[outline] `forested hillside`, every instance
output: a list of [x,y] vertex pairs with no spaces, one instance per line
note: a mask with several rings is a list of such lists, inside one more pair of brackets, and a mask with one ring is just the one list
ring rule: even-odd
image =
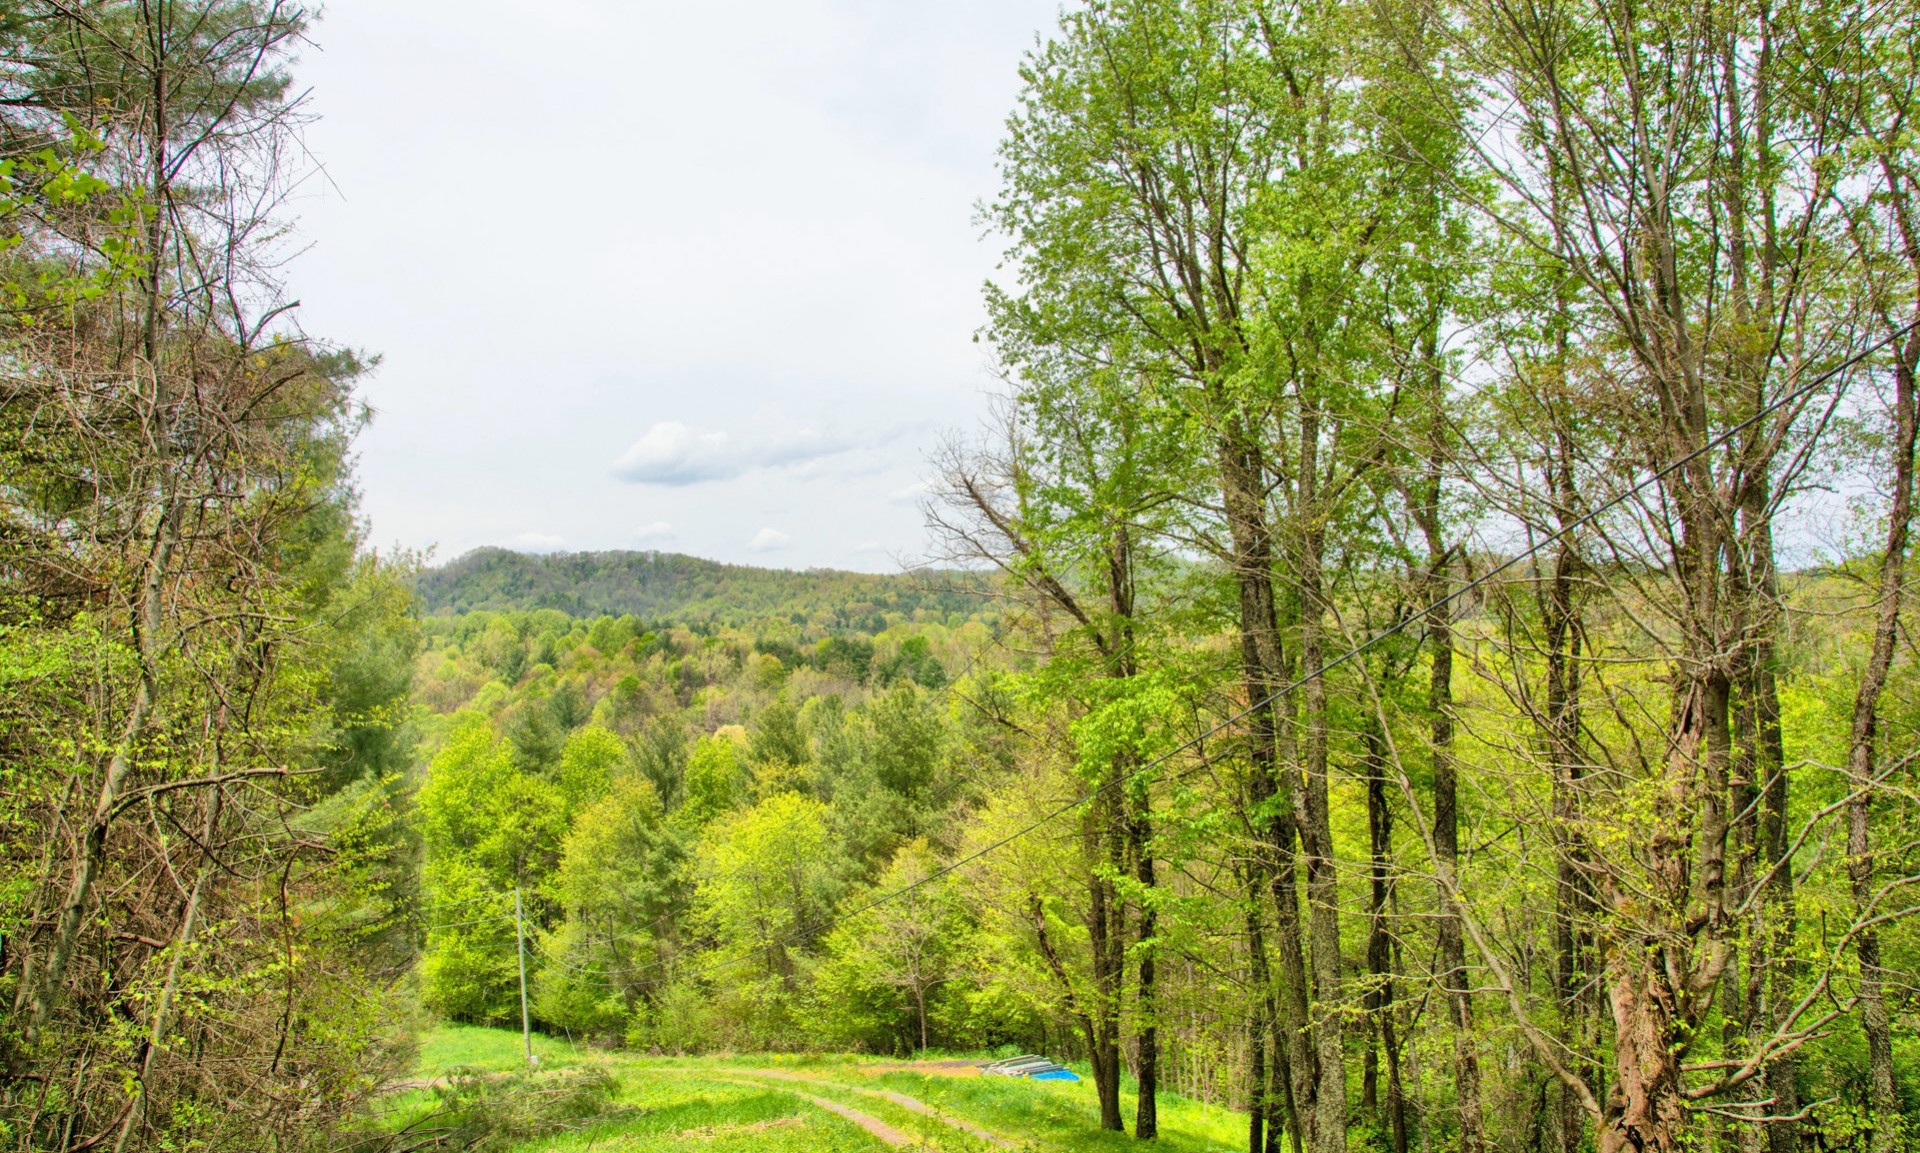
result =
[[552,609],[578,616],[629,615],[688,624],[742,625],[775,616],[813,627],[878,632],[894,614],[953,622],[987,608],[987,585],[979,574],[932,570],[909,575],[879,575],[821,570],[795,571],[732,565],[681,555],[649,551],[532,555],[485,547],[421,574],[416,588],[423,613]]

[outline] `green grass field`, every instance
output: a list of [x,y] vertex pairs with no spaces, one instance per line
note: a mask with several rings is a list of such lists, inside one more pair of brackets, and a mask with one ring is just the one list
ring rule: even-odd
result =
[[[752,1054],[696,1058],[658,1058],[577,1048],[562,1040],[535,1035],[539,1072],[526,1077],[520,1034],[508,1031],[446,1024],[424,1035],[412,1087],[385,1100],[382,1127],[422,1134],[453,1123],[493,1127],[482,1147],[519,1153],[655,1153],[691,1149],[720,1153],[831,1153],[907,1148],[955,1153],[982,1153],[1009,1148],[1032,1151],[1140,1149],[1133,1138],[1101,1131],[1092,1085],[956,1075],[875,1058]],[[1156,1147],[1172,1153],[1232,1150],[1244,1142],[1244,1116],[1163,1094],[1160,1099],[1161,1138]],[[1130,1123],[1134,1101],[1125,1096],[1122,1107]]]

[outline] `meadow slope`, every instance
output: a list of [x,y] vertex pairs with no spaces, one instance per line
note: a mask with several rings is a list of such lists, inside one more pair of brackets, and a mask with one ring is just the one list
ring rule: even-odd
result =
[[[648,1153],[695,1148],[713,1153],[829,1153],[906,1148],[950,1153],[1116,1149],[1133,1146],[1132,1138],[1100,1130],[1092,1085],[983,1077],[959,1061],[904,1062],[842,1055],[733,1054],[698,1058],[654,1057],[591,1050],[543,1035],[533,1038],[539,1071],[527,1076],[518,1033],[505,1030],[446,1024],[425,1034],[413,1076],[380,1108],[380,1127],[428,1138],[452,1129],[487,1148],[520,1153]],[[1172,1153],[1234,1149],[1245,1130],[1244,1115],[1162,1094],[1160,1148]]]

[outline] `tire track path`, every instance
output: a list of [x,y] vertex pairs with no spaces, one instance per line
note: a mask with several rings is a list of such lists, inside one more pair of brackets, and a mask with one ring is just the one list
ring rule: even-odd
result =
[[[1001,1148],[1016,1149],[1015,1143],[999,1135],[964,1120],[950,1116],[911,1096],[889,1090],[865,1088],[782,1070],[747,1070],[744,1075],[791,1082],[812,1083],[853,1093],[882,1098],[910,1112],[928,1117]],[[818,1098],[807,1097],[814,1103],[854,1120],[893,1145],[909,1144],[911,1139],[874,1118],[866,1118],[902,1139],[895,1142],[857,1119],[864,1115]]]
[[859,1126],[873,1136],[891,1146],[899,1147],[917,1144],[914,1138],[874,1117],[827,1099],[802,1093],[798,1095],[817,1107],[840,1116]]
[[[917,1139],[878,1118],[832,1100],[793,1090],[785,1090],[795,1096],[821,1109],[846,1119],[889,1146],[904,1147],[920,1144]],[[778,1078],[784,1080],[807,1081],[811,1079],[789,1076],[771,1071],[738,1071],[731,1076],[721,1075],[712,1079],[763,1090],[769,1088],[758,1081],[761,1077]]]

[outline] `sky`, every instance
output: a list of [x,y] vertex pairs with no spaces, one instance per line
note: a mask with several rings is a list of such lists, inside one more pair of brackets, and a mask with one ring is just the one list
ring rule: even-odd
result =
[[996,187],[994,151],[1018,91],[1020,58],[1057,19],[1056,0],[329,0],[295,75],[311,91],[306,144],[320,167],[296,199],[298,253],[285,273],[308,334],[382,358],[361,392],[376,414],[357,449],[371,544],[432,551],[436,564],[489,544],[533,552],[649,548],[774,567],[893,571],[926,553],[919,502],[938,442],[979,430],[996,386],[987,349],[973,340],[1001,247],[976,218]]

